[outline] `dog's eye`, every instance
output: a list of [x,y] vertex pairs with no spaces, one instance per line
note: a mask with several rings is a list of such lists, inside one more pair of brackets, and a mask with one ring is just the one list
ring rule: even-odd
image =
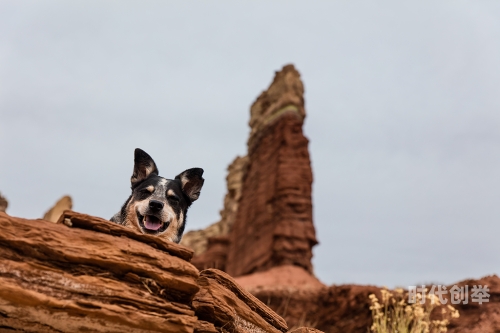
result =
[[151,195],[151,192],[147,189],[143,189],[139,191],[139,197],[142,198],[146,198]]
[[174,202],[179,202],[179,198],[176,196],[170,195],[169,197],[168,195],[168,200],[170,200]]

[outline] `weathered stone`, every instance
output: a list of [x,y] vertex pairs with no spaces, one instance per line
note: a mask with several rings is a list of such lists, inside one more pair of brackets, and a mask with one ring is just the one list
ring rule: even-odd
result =
[[191,259],[192,251],[180,245],[152,236],[142,234],[103,219],[66,210],[56,224],[43,220],[27,220],[0,213],[0,311],[0,332],[145,332],[228,333],[285,332],[287,328],[285,321],[253,296],[239,286],[225,273],[215,270],[208,270],[201,273],[186,260]]
[[209,269],[201,272],[198,281],[200,289],[193,300],[192,304],[199,319],[208,321],[214,323],[215,327],[230,332],[278,333],[287,331],[287,325],[284,320],[256,298],[236,284],[230,276],[221,271],[214,269]]
[[52,222],[57,222],[65,210],[71,210],[72,208],[72,200],[70,196],[64,196],[59,200],[57,201],[55,205],[51,208],[44,214],[43,219]]
[[67,225],[71,227],[76,228],[94,231],[119,237],[126,237],[149,245],[162,251],[190,262],[194,252],[190,249],[178,244],[171,242],[165,241],[157,237],[145,234],[139,233],[131,229],[123,227],[117,224],[101,218],[79,213],[72,211],[65,211],[57,223]]
[[219,332],[212,323],[200,320],[199,319],[196,323],[195,330],[194,328],[194,333],[219,333]]
[[[143,242],[121,236],[117,229],[124,229],[124,235],[129,235],[130,230],[104,220],[94,221],[87,225],[108,224],[115,235],[81,229],[77,218],[71,218],[73,227],[40,220],[27,220],[0,213],[0,327],[27,332],[74,332],[81,331],[104,332],[193,332],[197,320],[188,304],[199,289],[196,283],[198,272],[189,262],[161,249],[174,247],[178,244],[170,243],[163,247],[157,246],[158,239],[152,236],[140,235]],[[80,214],[79,218],[84,220],[84,215]],[[183,249],[176,252],[187,251]]]
[[313,275],[301,267],[292,265],[283,265],[281,266],[274,267],[268,270],[255,273],[234,278],[238,284],[253,294],[263,290],[270,289],[274,291],[281,289],[286,290],[290,288],[299,288],[302,290],[310,289],[314,290],[321,289],[326,289],[327,287]]
[[294,329],[289,331],[288,333],[324,333],[321,331],[313,328],[307,327],[299,327],[301,328]]
[[[461,303],[457,305],[452,305],[460,312],[460,317],[450,321],[448,332],[451,333],[495,333],[500,332],[500,278],[496,275],[484,277],[478,280],[472,279],[462,281],[456,284],[460,287],[468,286],[469,293],[468,304]],[[488,286],[489,292],[488,302],[480,304],[476,302],[472,302],[472,292],[473,286]],[[449,292],[446,298],[450,304]],[[453,286],[448,286],[448,291]],[[440,312],[439,308],[436,312]]]
[[244,176],[241,196],[234,224],[229,237],[230,242],[227,258],[226,271],[233,276],[239,276],[281,265],[297,265],[311,272],[312,247],[317,243],[312,218],[312,207],[311,196],[312,174],[308,150],[308,141],[302,133],[302,127],[305,114],[302,84],[299,73],[290,65],[284,67],[282,71],[277,73],[273,82],[267,91],[263,92],[251,108],[251,132],[248,144],[248,166]]
[[6,198],[1,195],[1,192],[0,194],[0,212],[5,212],[8,206],[8,202]]
[[207,250],[200,255],[193,257],[192,264],[200,270],[211,268],[215,268],[220,270],[225,271],[226,267],[228,246],[229,246],[229,239],[227,235],[223,236],[212,237],[208,238],[208,245]]
[[267,91],[263,92],[252,106],[250,123],[251,131],[248,141],[248,155],[243,158],[238,158],[228,167],[227,186],[228,190],[221,213],[221,221],[201,230],[189,232],[184,236],[182,243],[195,250],[194,264],[200,269],[213,267],[226,271],[235,277],[281,265],[297,265],[311,272],[312,247],[317,243],[312,218],[311,190],[312,174],[308,151],[308,141],[301,132],[305,114],[303,94],[304,90],[299,74],[292,65],[287,65],[282,71],[277,72],[273,82]]
[[249,152],[253,150],[256,143],[257,145],[264,128],[275,121],[284,114],[288,113],[295,114],[299,119],[303,120],[306,115],[303,96],[304,92],[303,82],[300,79],[300,75],[293,65],[285,65],[281,71],[276,72],[273,82],[266,91],[262,92],[254,103],[251,108],[251,116],[249,124],[251,129],[250,136],[248,142],[248,148]]
[[211,237],[223,236],[229,233],[234,222],[236,212],[238,207],[238,203],[241,193],[242,179],[248,163],[248,158],[246,157],[238,157],[228,166],[228,174],[226,178],[227,192],[224,199],[224,208],[220,212],[221,220],[201,230],[190,231],[185,234],[180,243],[194,250],[196,256],[203,253],[207,250],[208,240]]

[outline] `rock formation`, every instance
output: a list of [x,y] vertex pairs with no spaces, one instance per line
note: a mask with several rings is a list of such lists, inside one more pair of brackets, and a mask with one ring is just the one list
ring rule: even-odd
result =
[[248,143],[248,166],[244,176],[241,196],[235,221],[230,234],[226,270],[230,275],[238,276],[264,270],[281,265],[297,265],[312,273],[312,247],[317,243],[312,218],[312,207],[311,196],[312,174],[308,150],[308,141],[302,133],[302,127],[305,116],[303,93],[303,87],[299,74],[291,64],[278,71],[268,90],[262,93],[252,106],[250,123],[251,131]]
[[0,194],[0,212],[5,212],[8,206],[8,202],[6,198],[1,195],[1,192]]
[[[229,165],[226,180],[227,192],[224,199],[224,208],[220,212],[221,220],[201,230],[190,231],[185,234],[182,239],[181,244],[189,247],[194,250],[195,255],[199,255],[203,253],[207,250],[207,246],[209,242],[209,238],[228,235],[234,222],[235,216],[238,206],[238,202],[240,198],[241,194],[242,179],[248,163],[248,158],[246,157],[236,157],[234,161]],[[218,268],[218,267],[211,266],[211,267]]]
[[215,269],[199,272],[189,261],[193,255],[192,251],[180,245],[134,231],[103,219],[73,212],[66,211],[56,224],[42,220],[27,220],[0,213],[0,332],[137,332],[242,333],[287,332],[287,323],[263,303],[241,287],[228,275]]
[[[225,271],[234,276],[238,276],[268,269],[280,265],[297,265],[312,273],[312,248],[317,242],[313,225],[311,196],[312,174],[308,150],[308,141],[302,133],[302,127],[305,116],[304,100],[303,96],[304,90],[299,74],[291,64],[278,71],[269,89],[262,93],[251,107],[250,134],[248,141],[248,156],[237,159],[229,168],[228,189],[221,221],[228,224],[229,228],[215,224],[202,231],[196,231],[197,242],[193,240],[195,234],[187,234],[183,243],[197,250],[192,263],[200,269],[216,267]],[[208,244],[206,248],[197,244]]]
[[44,214],[43,219],[49,221],[56,223],[65,210],[71,210],[72,208],[72,201],[71,197],[66,195],[56,202],[52,208],[51,208]]

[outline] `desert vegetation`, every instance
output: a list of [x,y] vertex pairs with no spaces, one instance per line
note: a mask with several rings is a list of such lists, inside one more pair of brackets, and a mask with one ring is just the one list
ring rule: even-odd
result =
[[415,296],[409,298],[407,293],[402,289],[397,289],[392,292],[386,289],[381,289],[381,300],[378,299],[375,294],[370,294],[369,297],[371,305],[370,308],[372,315],[373,323],[368,331],[375,333],[443,333],[448,331],[449,318],[459,318],[459,311],[450,305],[441,308],[440,319],[431,319],[431,314],[435,308],[439,305],[439,298],[434,294],[423,295],[417,292]]

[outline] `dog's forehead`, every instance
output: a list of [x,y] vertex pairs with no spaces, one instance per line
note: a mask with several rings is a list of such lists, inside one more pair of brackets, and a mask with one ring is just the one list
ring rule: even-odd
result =
[[149,187],[152,186],[156,189],[169,190],[167,189],[181,190],[181,185],[179,180],[177,180],[167,179],[160,176],[154,175],[152,175],[149,177],[140,184],[137,188],[137,190],[141,190]]

